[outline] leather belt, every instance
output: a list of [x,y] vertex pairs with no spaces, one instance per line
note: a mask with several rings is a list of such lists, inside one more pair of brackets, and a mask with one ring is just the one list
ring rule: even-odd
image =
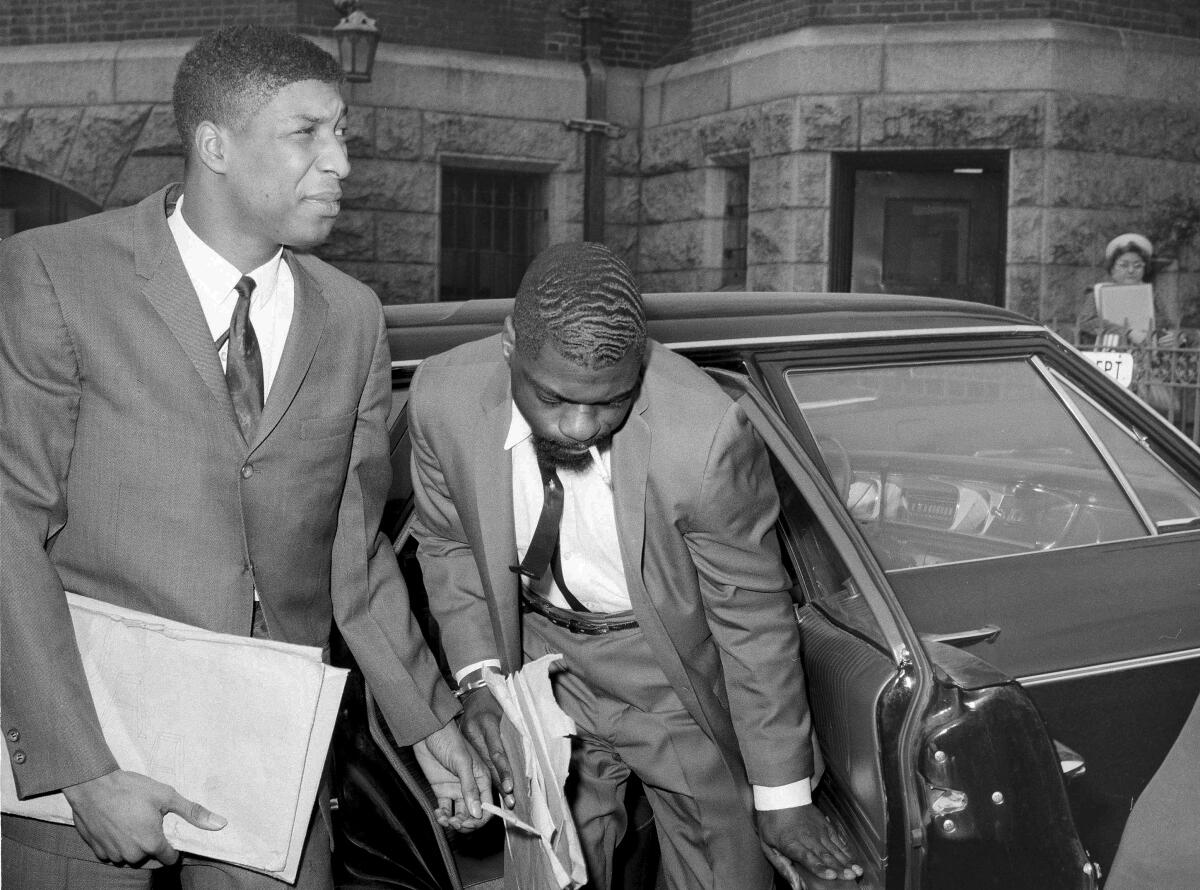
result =
[[522,587],[521,592],[521,605],[523,611],[531,611],[541,615],[554,624],[564,628],[573,633],[587,635],[600,635],[616,631],[630,629],[638,626],[638,622],[629,611],[607,615],[603,613],[584,613],[567,610],[553,605],[543,597]]

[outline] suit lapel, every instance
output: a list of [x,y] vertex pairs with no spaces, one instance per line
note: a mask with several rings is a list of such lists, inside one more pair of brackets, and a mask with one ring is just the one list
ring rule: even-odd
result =
[[651,431],[644,415],[647,409],[646,386],[644,382],[634,406],[624,426],[614,437],[612,448],[612,472],[614,499],[614,510],[627,584],[635,610],[647,599],[642,573],[645,531],[646,491],[651,440]]
[[317,282],[296,262],[290,251],[285,250],[284,256],[294,280],[294,303],[293,314],[277,372],[264,405],[264,409],[251,445],[252,449],[262,442],[278,424],[293,401],[311,366],[318,344],[325,329],[328,305]]
[[482,552],[476,557],[480,572],[485,575],[492,594],[488,599],[493,624],[498,636],[497,643],[509,659],[517,659],[516,663],[505,666],[513,670],[520,665],[520,639],[519,616],[515,601],[517,589],[516,576],[507,568],[517,561],[512,496],[513,489],[511,455],[504,446],[511,419],[508,366],[501,362],[482,392],[470,453],[471,472],[478,474],[476,484],[464,487],[476,497],[462,520],[477,524],[474,530],[468,529],[468,539],[480,542]]
[[236,417],[229,395],[223,370],[198,298],[166,223],[166,208],[168,203],[173,204],[179,188],[173,186],[159,192],[142,202],[135,218],[135,265],[138,276],[144,280],[142,294],[162,319],[177,341],[214,397],[223,406],[236,430]]

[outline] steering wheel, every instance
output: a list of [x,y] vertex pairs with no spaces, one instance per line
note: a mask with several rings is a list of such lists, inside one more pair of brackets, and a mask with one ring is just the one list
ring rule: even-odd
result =
[[832,479],[834,488],[843,504],[847,503],[852,475],[852,469],[848,453],[842,444],[832,436],[817,433],[814,438],[824,460],[827,468]]

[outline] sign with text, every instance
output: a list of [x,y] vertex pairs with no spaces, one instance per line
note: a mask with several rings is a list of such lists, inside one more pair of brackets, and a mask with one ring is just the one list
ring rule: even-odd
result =
[[1133,357],[1131,353],[1110,351],[1082,351],[1083,356],[1094,363],[1104,373],[1122,386],[1127,388],[1131,385],[1133,374]]

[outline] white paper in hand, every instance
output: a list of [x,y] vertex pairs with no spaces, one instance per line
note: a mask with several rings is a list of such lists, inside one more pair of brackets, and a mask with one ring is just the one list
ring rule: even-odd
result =
[[[290,881],[295,878],[347,672],[321,663],[320,649],[216,633],[68,593],[80,653],[106,741],[122,769],[148,775],[228,819],[226,827],[216,832],[198,829],[171,813],[164,818],[164,834],[175,848],[244,866]],[[72,811],[61,793],[18,801],[6,749],[0,777],[4,812],[72,825]]]

